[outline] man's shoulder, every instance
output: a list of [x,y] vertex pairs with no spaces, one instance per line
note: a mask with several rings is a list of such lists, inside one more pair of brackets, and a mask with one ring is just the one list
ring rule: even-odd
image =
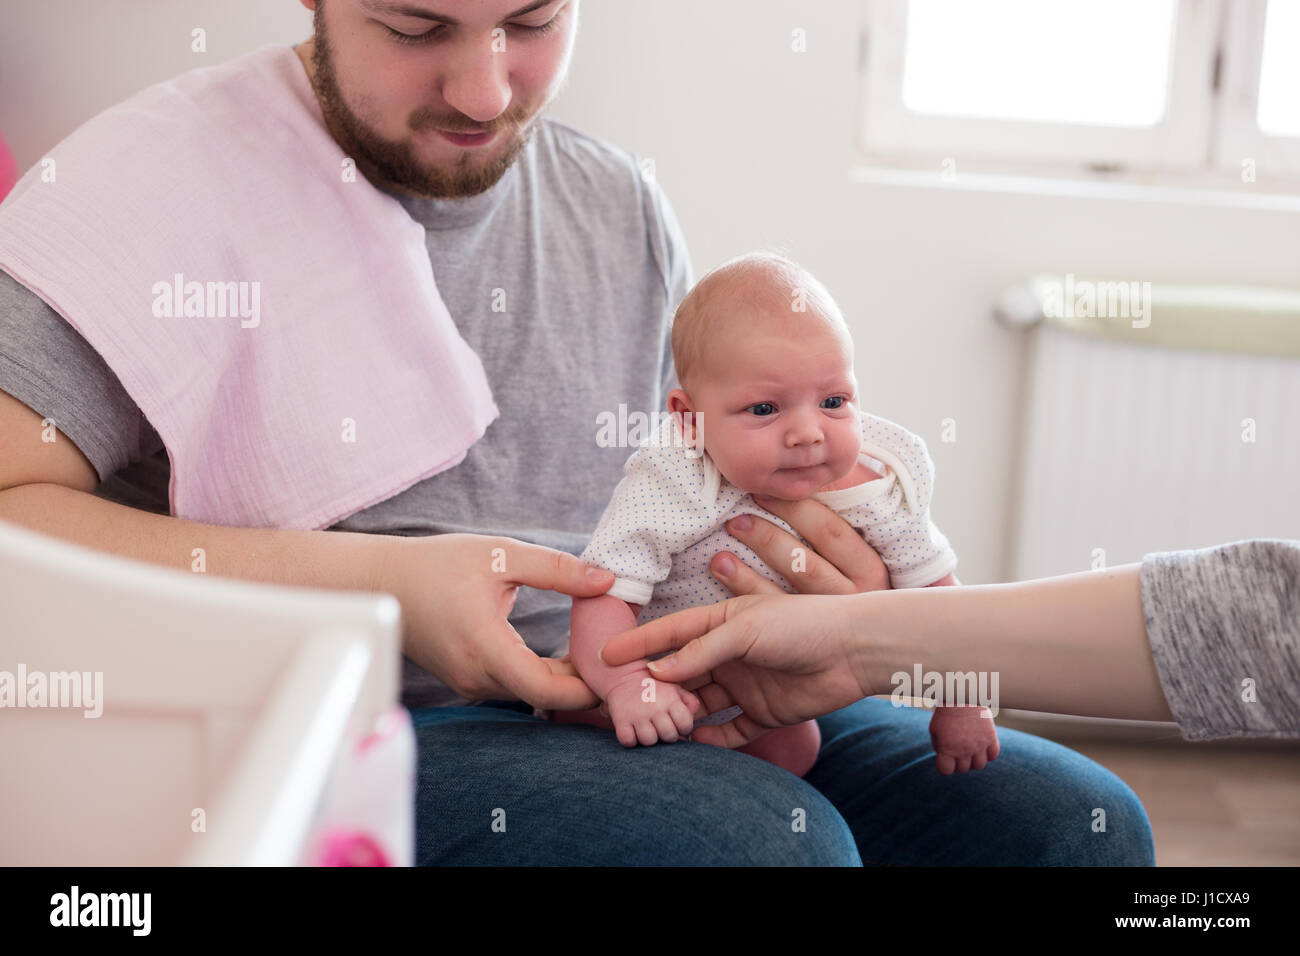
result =
[[625,228],[627,217],[651,212],[654,207],[642,171],[641,158],[631,151],[551,118],[545,116],[539,123],[534,159],[540,176],[545,178],[547,187],[572,200],[573,206],[587,216],[595,206],[617,214],[616,220]]
[[[117,122],[128,121],[165,123],[198,122],[208,118],[212,99],[244,102],[251,91],[265,90],[273,84],[297,94],[311,89],[305,75],[296,76],[302,69],[293,48],[283,44],[268,44],[220,63],[189,69],[144,87],[97,115],[110,116]],[[253,105],[263,110],[275,101],[268,97]],[[302,109],[302,96],[298,95],[295,108]],[[137,116],[143,109],[154,110],[151,114]]]
[[[269,44],[219,64],[193,68],[144,87],[88,118],[52,149],[61,169],[104,164],[103,155],[111,152],[115,160],[128,158],[133,169],[172,172],[180,157],[192,153],[194,141],[210,143],[214,156],[239,158],[243,142],[257,143],[266,136],[266,130],[313,107],[307,76],[294,77],[302,69],[292,48],[281,44]],[[251,110],[262,122],[246,122]],[[277,95],[276,90],[289,90],[289,95]],[[139,149],[141,142],[148,143],[148,149]]]
[[593,174],[606,176],[634,187],[640,171],[640,158],[633,152],[608,141],[592,135],[551,117],[542,117],[539,122],[539,144],[551,154],[550,158],[562,161],[576,162]]
[[637,250],[649,249],[674,307],[691,283],[689,258],[681,231],[666,195],[656,181],[651,161],[636,153],[546,116],[540,121],[534,160],[554,201],[570,211],[584,232],[598,232],[614,243],[635,242]]

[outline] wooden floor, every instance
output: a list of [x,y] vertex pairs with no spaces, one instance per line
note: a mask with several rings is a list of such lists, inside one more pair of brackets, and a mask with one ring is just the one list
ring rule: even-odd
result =
[[1300,866],[1300,742],[1222,741],[1194,743],[1183,740],[1174,725],[1091,720],[1003,711],[997,723],[1053,739],[1107,767],[1129,785],[1143,802],[1152,824],[1158,866]]

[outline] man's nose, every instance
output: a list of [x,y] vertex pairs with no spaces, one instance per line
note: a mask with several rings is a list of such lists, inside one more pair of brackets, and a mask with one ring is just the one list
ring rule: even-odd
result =
[[476,122],[486,125],[506,111],[511,101],[508,58],[506,53],[493,51],[492,37],[486,36],[466,43],[455,53],[445,75],[442,92],[443,98],[448,105]]

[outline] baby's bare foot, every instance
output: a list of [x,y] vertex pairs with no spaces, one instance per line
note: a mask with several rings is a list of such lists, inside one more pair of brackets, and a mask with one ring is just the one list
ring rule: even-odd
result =
[[937,707],[930,723],[931,743],[936,753],[936,766],[940,774],[947,775],[981,769],[997,757],[1000,750],[995,725],[988,707]]
[[808,720],[795,725],[774,729],[737,749],[741,752],[758,757],[801,777],[811,769],[818,757],[821,741],[820,729],[815,720]]

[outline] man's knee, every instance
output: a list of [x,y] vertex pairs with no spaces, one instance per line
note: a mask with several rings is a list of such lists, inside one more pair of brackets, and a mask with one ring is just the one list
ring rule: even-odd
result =
[[1138,797],[1127,784],[1111,772],[1097,765],[1081,782],[1080,788],[1086,798],[1086,829],[1075,828],[1073,820],[1061,829],[1068,836],[1060,864],[1076,866],[1155,866],[1155,858],[1153,836],[1148,816]]
[[1038,748],[1027,779],[1051,781],[1020,792],[1020,798],[1002,808],[1002,821],[1016,836],[1018,863],[1022,865],[1083,866],[1155,866],[1154,847],[1150,821],[1136,793],[1116,775],[1082,755],[1055,745]]
[[[419,861],[423,863],[494,865],[751,865],[852,866],[861,864],[851,830],[834,806],[812,786],[779,768],[740,753],[689,742],[625,750],[605,731],[583,725],[545,726],[540,722],[479,724],[465,722],[424,730],[420,736]],[[493,811],[493,830],[488,833],[487,809]]]
[[861,861],[851,829],[835,807],[817,790],[799,778],[764,761],[741,754],[728,754],[732,765],[725,779],[711,774],[701,775],[713,797],[701,792],[693,804],[683,804],[671,799],[667,802],[687,818],[692,835],[703,851],[698,863],[712,865],[813,866],[861,866]]

